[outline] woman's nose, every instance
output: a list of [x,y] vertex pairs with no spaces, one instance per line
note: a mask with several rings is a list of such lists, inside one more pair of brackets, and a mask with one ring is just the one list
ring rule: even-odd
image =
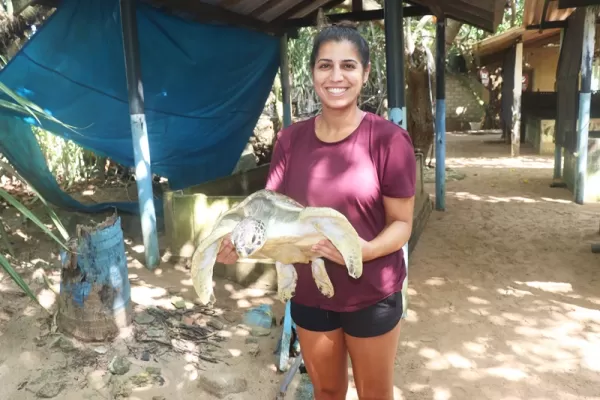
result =
[[334,66],[331,71],[330,79],[333,81],[341,81],[343,78],[342,72],[340,68],[338,66]]

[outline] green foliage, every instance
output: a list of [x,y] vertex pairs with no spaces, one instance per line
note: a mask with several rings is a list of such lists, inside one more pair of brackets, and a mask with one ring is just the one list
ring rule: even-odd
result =
[[74,183],[87,180],[91,177],[96,170],[95,156],[92,152],[83,148],[70,140],[66,140],[58,136],[37,127],[32,128],[35,134],[41,149],[46,159],[47,165],[59,183],[68,188]]

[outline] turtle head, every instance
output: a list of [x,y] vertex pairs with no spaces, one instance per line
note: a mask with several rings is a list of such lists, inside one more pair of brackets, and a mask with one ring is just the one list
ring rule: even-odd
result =
[[231,241],[239,258],[246,258],[252,255],[257,251],[261,249],[265,242],[266,236],[266,227],[263,222],[253,218],[248,217],[238,223],[232,232],[231,237]]

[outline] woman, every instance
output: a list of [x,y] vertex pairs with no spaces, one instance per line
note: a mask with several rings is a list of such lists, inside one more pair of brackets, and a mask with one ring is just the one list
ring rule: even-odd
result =
[[[314,251],[327,259],[326,266],[335,290],[333,298],[327,298],[320,293],[311,277],[310,265],[296,265],[298,280],[295,297],[290,301],[292,318],[296,324],[301,349],[307,370],[314,386],[316,400],[345,400],[348,384],[348,353],[351,359],[355,383],[360,399],[393,400],[393,377],[394,361],[399,339],[402,310],[401,287],[406,274],[402,251],[411,234],[415,190],[416,166],[413,146],[406,131],[385,119],[359,109],[356,103],[370,71],[368,44],[355,28],[339,24],[322,29],[315,39],[311,60],[314,88],[322,103],[322,113],[314,118],[296,123],[280,131],[274,150],[266,187],[291,197],[304,205],[332,207],[345,215],[362,238],[363,274],[358,280],[349,277],[340,254],[329,241],[323,241],[314,247]],[[230,242],[225,240],[217,260],[224,263],[235,263],[236,255]]]

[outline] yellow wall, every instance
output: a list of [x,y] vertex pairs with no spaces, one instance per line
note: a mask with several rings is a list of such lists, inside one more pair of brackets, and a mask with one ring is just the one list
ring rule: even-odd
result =
[[559,54],[559,46],[553,47],[529,48],[524,48],[524,63],[533,69],[533,91],[554,91],[555,89],[556,72],[558,64]]

